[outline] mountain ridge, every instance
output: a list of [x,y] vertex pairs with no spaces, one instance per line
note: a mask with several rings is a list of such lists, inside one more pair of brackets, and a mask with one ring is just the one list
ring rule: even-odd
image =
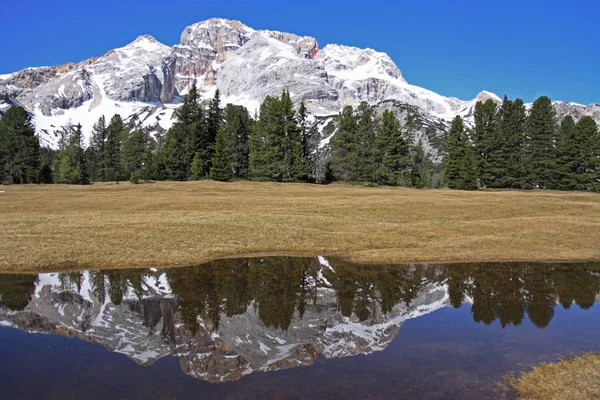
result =
[[[283,89],[289,90],[294,102],[304,101],[313,116],[323,118],[324,123],[347,105],[357,106],[363,100],[374,106],[393,101],[415,107],[429,124],[443,126],[458,114],[471,123],[476,102],[482,100],[501,101],[499,95],[483,90],[472,100],[461,100],[455,97],[445,97],[425,88],[412,85],[405,80],[400,69],[386,53],[336,44],[328,44],[321,49],[315,38],[270,30],[256,30],[236,20],[213,18],[190,25],[183,30],[179,43],[172,46],[164,45],[150,35],[141,35],[123,47],[110,50],[101,56],[53,67],[35,67],[0,76],[0,111],[14,104],[24,106],[32,115],[42,143],[56,148],[59,128],[70,122],[82,124],[84,134],[89,137],[93,123],[103,114],[108,118],[117,113],[154,131],[168,130],[173,123],[172,114],[192,82],[196,82],[203,97],[210,97],[217,88],[221,91],[223,101],[246,106],[254,114],[265,96],[280,94]],[[554,101],[559,117],[570,114],[578,118],[588,114],[600,122],[600,104],[585,106],[575,103]],[[423,139],[427,152],[433,160],[440,160],[441,149],[433,145],[431,136],[440,136],[443,132],[428,133],[422,128],[415,139]]]

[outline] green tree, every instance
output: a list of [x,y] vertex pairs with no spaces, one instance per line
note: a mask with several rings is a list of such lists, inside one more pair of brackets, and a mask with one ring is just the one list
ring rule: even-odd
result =
[[575,122],[572,116],[566,115],[561,122],[558,135],[557,146],[557,170],[556,168],[557,177],[556,188],[563,190],[572,190],[578,188],[577,171],[579,167],[580,158],[580,144],[576,135]]
[[285,135],[286,123],[281,102],[278,98],[267,96],[261,105],[259,118],[252,131],[250,143],[250,174],[252,178],[277,181],[283,181],[286,163],[285,162],[286,140]]
[[452,122],[446,142],[446,155],[444,162],[448,186],[453,189],[466,190],[472,190],[477,189],[477,166],[475,154],[466,134],[463,121],[461,117],[457,115]]
[[31,122],[31,118],[25,109],[21,107],[10,107],[0,120],[0,182],[15,183],[36,183],[39,181],[40,169],[40,149],[39,140],[35,133],[35,128]]
[[286,180],[293,181],[306,181],[308,178],[308,167],[307,158],[305,154],[306,149],[305,136],[298,124],[296,111],[291,100],[290,94],[287,90],[282,93],[281,99],[285,122],[286,151],[287,167],[287,176]]
[[396,186],[397,185],[406,185],[410,182],[409,171],[410,157],[408,145],[405,140],[399,122],[391,110],[386,110],[383,114],[375,141],[377,152],[377,157],[380,162],[377,174],[377,181],[384,184]]
[[75,125],[70,124],[62,128],[59,149],[56,155],[55,160],[54,177],[55,183],[64,184],[89,184],[89,178],[85,154],[83,147],[83,139],[82,128],[80,124]]
[[107,137],[104,149],[105,157],[104,155],[105,179],[108,180],[116,180],[123,179],[122,177],[120,161],[121,143],[121,139],[127,130],[125,125],[120,115],[116,113],[111,119],[107,127]]
[[476,161],[478,169],[478,177],[482,186],[499,187],[498,181],[503,172],[499,152],[499,143],[497,117],[497,104],[489,98],[485,103],[481,102],[477,102],[475,109],[475,126],[473,132],[473,142]]
[[542,188],[554,188],[556,185],[556,166],[557,152],[556,148],[557,130],[556,113],[550,99],[545,96],[541,96],[533,103],[528,120],[528,144],[529,182],[533,187]]
[[249,137],[252,129],[253,121],[245,107],[229,104],[227,104],[224,110],[224,120],[222,129],[224,130],[227,140],[230,144],[231,152],[231,166],[235,177],[244,178],[248,177],[249,161]]
[[108,126],[107,128],[105,117],[101,116],[97,122],[93,125],[89,146],[86,151],[88,162],[88,166],[90,177],[92,181],[106,181],[106,167],[107,163],[106,156],[106,143],[108,136]]
[[521,188],[526,186],[527,173],[526,156],[526,131],[527,113],[523,102],[520,98],[510,102],[506,96],[497,114],[499,135],[498,162],[498,186],[506,188]]
[[165,138],[165,142],[157,157],[158,166],[163,172],[164,178],[172,180],[187,180],[190,175],[190,168],[196,153],[200,153],[200,159],[203,163],[201,176],[208,174],[210,166],[210,157],[213,145],[208,138],[209,133],[206,121],[206,111],[200,101],[195,82],[184,97],[182,104],[175,112],[176,121],[169,130]]
[[357,128],[357,119],[354,113],[352,106],[346,106],[339,115],[337,119],[337,129],[335,134],[331,140],[331,152],[330,163],[332,172],[335,179],[347,182],[359,179],[359,163],[360,163],[358,151],[359,144]]
[[593,118],[589,116],[584,116],[579,120],[575,126],[575,135],[580,144],[579,156],[579,160],[576,171],[577,176],[578,188],[583,189],[597,188],[600,176],[599,174],[600,160],[600,135],[597,124]]
[[205,177],[204,174],[204,164],[201,158],[200,153],[197,152],[194,157],[190,168],[190,177],[189,179],[193,181],[201,180]]
[[357,175],[355,180],[366,182],[376,182],[377,164],[376,160],[377,156],[376,153],[377,149],[376,147],[377,125],[375,121],[373,108],[365,101],[362,101],[356,109],[356,131],[358,146],[356,149],[357,155]]
[[421,139],[419,139],[416,145],[411,147],[410,155],[409,176],[411,186],[419,188],[427,187],[431,185],[430,178],[432,166],[425,153],[424,147]]
[[231,157],[231,150],[224,131],[220,130],[218,133],[216,138],[215,151],[211,164],[210,176],[212,180],[223,181],[228,181],[232,178]]
[[149,134],[145,128],[138,127],[124,137],[121,153],[120,161],[121,169],[125,179],[130,179],[134,176],[134,180],[145,179],[149,179],[152,168],[152,156],[151,139]]

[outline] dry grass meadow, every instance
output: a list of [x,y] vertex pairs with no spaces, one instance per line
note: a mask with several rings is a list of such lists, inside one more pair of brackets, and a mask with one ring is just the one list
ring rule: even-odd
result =
[[259,255],[338,255],[362,262],[410,262],[600,260],[600,195],[587,193],[498,191],[465,192],[445,190],[421,190],[401,188],[372,188],[342,185],[319,185],[242,182],[226,183],[204,182],[164,182],[135,185],[129,183],[82,186],[46,185],[0,186],[0,231],[0,271],[34,271],[88,267],[109,268],[189,265],[217,258]]
[[518,378],[510,375],[507,379],[507,388],[515,393],[519,399],[536,400],[583,400],[600,399],[600,354],[589,353],[577,358],[562,360],[556,363],[547,363],[535,367],[529,372],[522,375]]

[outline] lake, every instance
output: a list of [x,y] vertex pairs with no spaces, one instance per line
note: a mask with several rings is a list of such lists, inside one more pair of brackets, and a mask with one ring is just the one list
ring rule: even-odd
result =
[[510,371],[584,351],[600,351],[600,270],[600,263],[503,263],[436,265],[361,265],[334,258],[268,258],[220,260],[197,266],[163,270],[154,268],[26,275],[0,275],[0,389],[3,399],[119,398],[123,399],[266,398],[306,399],[327,398],[482,399],[500,397],[497,383]]

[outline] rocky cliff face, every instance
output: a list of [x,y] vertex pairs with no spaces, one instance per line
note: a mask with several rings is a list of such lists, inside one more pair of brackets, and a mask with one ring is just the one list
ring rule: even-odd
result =
[[394,338],[405,321],[431,312],[446,305],[448,298],[447,287],[433,284],[423,286],[411,304],[399,303],[386,314],[376,305],[367,319],[359,319],[354,313],[349,317],[342,316],[336,304],[336,292],[329,288],[326,280],[308,282],[317,286],[314,302],[307,306],[302,315],[295,313],[287,329],[266,326],[260,316],[257,304],[252,302],[243,313],[231,316],[221,313],[220,322],[217,328],[211,321],[198,318],[198,327],[194,332],[184,323],[166,273],[157,270],[145,275],[142,285],[135,289],[130,283],[122,300],[116,304],[109,298],[98,298],[92,288],[102,283],[90,273],[84,274],[77,284],[67,283],[57,274],[40,274],[30,303],[21,311],[11,311],[0,305],[0,323],[27,331],[71,336],[104,346],[109,350],[126,355],[141,365],[149,365],[168,354],[177,357],[184,372],[195,378],[211,382],[233,381],[255,371],[270,371],[312,364],[319,355],[329,358],[367,354],[385,349]]
[[[439,159],[441,150],[436,141],[428,141],[430,136],[439,136],[440,132],[432,133],[431,126],[445,127],[457,114],[472,122],[475,102],[490,98],[500,102],[499,96],[483,91],[474,99],[465,101],[447,97],[407,83],[400,70],[386,54],[371,50],[330,44],[321,49],[315,39],[282,32],[255,30],[238,21],[212,19],[194,24],[184,29],[179,43],[172,47],[164,45],[145,34],[126,46],[78,64],[68,64],[57,67],[30,68],[19,72],[0,76],[0,112],[9,104],[20,104],[32,112],[43,142],[54,145],[53,132],[69,121],[82,123],[84,134],[89,135],[93,124],[102,113],[109,118],[116,112],[126,118],[136,115],[146,126],[168,129],[173,122],[171,116],[181,96],[195,80],[204,97],[212,96],[215,90],[220,89],[225,101],[247,106],[253,114],[266,95],[280,95],[283,89],[289,90],[295,103],[304,100],[313,115],[324,118],[337,114],[342,107],[366,101],[382,110],[396,104],[406,112],[408,108],[427,124],[420,127],[418,134],[432,159]],[[600,122],[600,105],[585,106],[563,102],[555,102],[559,116],[570,114],[578,118],[589,114]]]

